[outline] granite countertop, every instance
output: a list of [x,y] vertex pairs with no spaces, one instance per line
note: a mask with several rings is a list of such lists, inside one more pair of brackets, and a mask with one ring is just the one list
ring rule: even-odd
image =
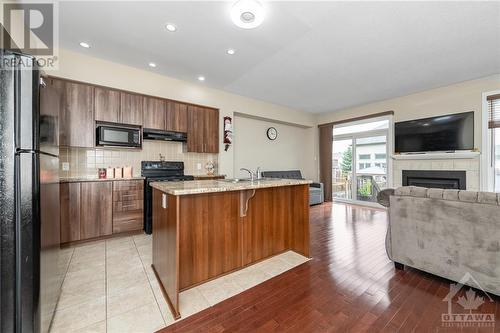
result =
[[171,195],[185,195],[209,193],[247,190],[274,187],[311,184],[313,181],[298,179],[266,179],[264,180],[248,181],[236,183],[232,183],[224,180],[203,180],[193,181],[171,182],[154,182],[149,184],[154,188]]
[[216,174],[212,175],[202,174],[200,175],[193,175],[193,177],[198,178],[209,178],[220,177],[224,177],[227,175],[222,175]]
[[143,180],[146,178],[142,177],[122,178],[107,178],[101,179],[97,177],[93,176],[89,176],[85,177],[86,176],[82,177],[61,177],[60,179],[60,183],[82,182],[87,182],[108,181],[122,181],[139,180]]

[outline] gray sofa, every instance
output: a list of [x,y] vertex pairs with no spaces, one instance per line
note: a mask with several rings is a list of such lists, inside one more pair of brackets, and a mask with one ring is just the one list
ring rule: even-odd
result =
[[[302,175],[300,170],[292,170],[288,171],[263,171],[261,176],[268,178],[294,179],[304,179]],[[310,197],[309,201],[310,205],[320,204],[324,202],[324,189],[322,183],[311,183],[310,186]]]
[[495,294],[500,296],[500,195],[495,193],[436,189],[409,186],[395,189],[388,189],[381,192],[378,197],[380,204],[389,207],[389,223],[386,241],[388,257],[395,262],[397,267],[402,268],[406,265],[412,267]]

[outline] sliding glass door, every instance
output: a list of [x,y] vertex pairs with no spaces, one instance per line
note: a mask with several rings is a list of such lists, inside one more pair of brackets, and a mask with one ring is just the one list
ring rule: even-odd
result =
[[388,186],[389,174],[388,170],[389,162],[389,145],[388,141],[389,119],[379,119],[360,123],[350,123],[339,126],[334,126],[333,133],[332,179],[332,195],[334,200],[343,201],[350,201],[370,203],[376,203],[378,193]]

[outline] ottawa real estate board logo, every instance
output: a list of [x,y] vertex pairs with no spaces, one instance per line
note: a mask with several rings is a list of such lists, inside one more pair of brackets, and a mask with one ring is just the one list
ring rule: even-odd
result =
[[16,66],[19,68],[29,68],[35,65],[44,70],[57,69],[58,31],[58,19],[57,2],[41,2],[23,3],[3,2],[2,0],[0,20],[0,48],[9,52],[20,53],[33,56],[34,60],[29,63],[16,64],[13,57],[2,57],[0,68],[6,68]]
[[[495,302],[470,273],[466,273],[462,279],[456,284],[450,283],[450,291],[443,301],[448,303],[448,312],[441,315],[441,322],[443,327],[460,329],[465,328],[481,328],[485,327],[490,328],[495,328]],[[465,284],[475,286],[476,290],[465,286]]]

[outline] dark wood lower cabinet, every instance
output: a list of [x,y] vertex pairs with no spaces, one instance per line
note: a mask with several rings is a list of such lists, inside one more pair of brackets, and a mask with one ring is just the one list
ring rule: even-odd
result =
[[129,231],[141,230],[143,227],[144,216],[143,211],[144,204],[143,199],[143,181],[115,181],[113,185],[113,233],[117,233]]
[[80,214],[81,210],[80,201],[80,183],[64,183],[60,185],[60,216],[61,226],[60,230],[61,236],[61,243],[71,242],[80,240]]
[[139,231],[143,229],[143,180],[122,181],[71,182],[60,184],[60,200],[61,244],[107,236],[124,232]]
[[112,234],[112,182],[81,182],[81,227],[80,231],[81,239],[85,239],[108,235]]

